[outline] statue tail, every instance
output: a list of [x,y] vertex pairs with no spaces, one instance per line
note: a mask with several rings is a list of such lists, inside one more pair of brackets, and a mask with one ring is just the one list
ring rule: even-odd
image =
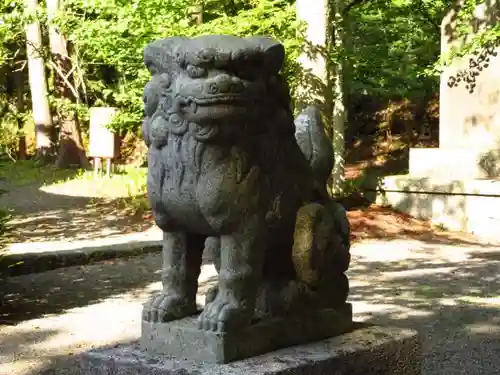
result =
[[334,164],[334,152],[331,140],[326,134],[324,124],[322,120],[320,111],[317,107],[312,105],[304,109],[295,120],[295,137],[299,146],[306,158],[309,162],[313,172],[316,181],[319,185],[326,188],[327,182],[331,174]]

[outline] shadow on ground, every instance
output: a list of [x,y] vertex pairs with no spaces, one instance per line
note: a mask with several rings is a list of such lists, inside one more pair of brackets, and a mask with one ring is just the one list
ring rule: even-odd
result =
[[[459,248],[443,245],[438,248],[428,243],[409,256],[403,253],[399,255],[391,249],[384,250],[381,243],[379,250],[381,254],[358,254],[350,272],[352,283],[350,298],[355,305],[358,318],[371,323],[417,329],[421,335],[425,356],[423,374],[489,374],[500,373],[500,296],[499,292],[500,288],[500,248]],[[387,250],[393,254],[386,260],[382,254]]]
[[128,210],[123,208],[123,201],[99,199],[89,200],[79,205],[78,200],[83,198],[75,198],[71,207],[62,208],[31,213],[17,214],[9,224],[9,236],[12,242],[37,242],[67,240],[88,240],[95,239],[110,235],[117,235],[147,230],[153,225],[152,221],[140,215],[134,215]]
[[69,239],[73,240],[96,239],[104,236],[115,235],[144,231],[153,225],[151,220],[141,215],[133,215],[126,200],[131,201],[135,198],[107,199],[54,194],[42,191],[36,187],[23,187],[18,191],[8,193],[0,198],[0,205],[12,209],[12,218],[8,224],[8,231],[5,236],[7,241],[11,243],[56,241]]
[[141,197],[131,196],[131,192],[137,192],[143,177],[143,170],[131,171],[130,180],[99,178],[95,180],[82,178],[82,171],[75,169],[61,170],[51,166],[40,166],[32,161],[8,162],[0,161],[0,190],[4,192],[0,197],[0,207],[10,211],[13,218],[7,223],[8,233],[1,243],[40,242],[64,240],[94,239],[110,235],[117,235],[144,230],[152,226],[151,220],[146,220],[140,215],[134,216],[131,212],[142,212],[145,200]]
[[[491,374],[500,372],[500,249],[472,246],[455,247],[446,245],[425,244],[414,241],[398,247],[381,242],[367,246],[356,246],[353,250],[353,261],[349,274],[351,281],[351,292],[350,299],[353,303],[356,319],[370,323],[412,328],[420,332],[425,356],[423,370],[423,375]],[[57,271],[52,271],[52,283],[41,283],[34,277],[13,278],[6,286],[11,292],[4,310],[4,320],[12,323],[44,314],[54,314],[76,306],[82,306],[111,297],[127,289],[137,288],[158,280],[159,254],[143,257]],[[50,374],[51,364],[34,371],[29,375]],[[47,358],[47,362],[72,358],[68,357]]]
[[[151,254],[145,256],[115,259],[86,266],[78,266],[59,269],[37,274],[32,274],[0,280],[0,290],[3,295],[0,306],[0,324],[12,325],[26,320],[39,318],[45,316],[59,314],[74,308],[87,306],[107,299],[115,295],[119,295],[128,291],[143,288],[152,283],[160,282],[161,255]],[[204,264],[208,264],[205,259]]]

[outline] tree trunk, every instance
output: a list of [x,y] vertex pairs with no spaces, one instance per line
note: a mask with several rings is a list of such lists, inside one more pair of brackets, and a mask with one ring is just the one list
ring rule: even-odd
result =
[[[344,43],[343,16],[343,0],[297,0],[297,18],[307,23],[306,33],[307,51],[298,59],[304,71],[304,77],[301,77],[302,82],[306,82],[307,86],[299,88],[298,106],[303,107],[312,103],[318,105],[322,110],[331,134],[335,157],[334,166],[329,184],[333,195],[341,193],[344,185],[344,167],[345,163],[344,156],[345,151],[344,138],[346,114],[343,71],[345,66],[343,53],[338,57],[333,66],[328,65],[327,55],[331,50],[329,43],[338,51],[343,52]],[[328,24],[334,24],[334,29],[330,34]]]
[[22,120],[21,115],[24,111],[25,104],[24,99],[24,81],[23,72],[20,70],[14,72],[14,77],[16,97],[16,117],[18,126],[20,133],[18,143],[18,154],[17,156],[18,160],[25,160],[27,157],[26,143],[26,139],[23,128],[24,128],[24,123]]
[[297,105],[299,109],[311,104],[315,104],[319,106],[325,115],[327,115],[327,109],[329,105],[327,91],[328,79],[326,57],[328,9],[328,0],[296,0],[297,19],[306,22],[306,51],[299,57],[298,61],[302,68],[301,87],[299,87]]
[[[49,37],[55,81],[55,88],[58,96],[69,104],[75,104],[77,101],[78,93],[76,89],[72,84],[71,73],[71,62],[68,51],[66,38],[59,31],[53,21],[61,7],[61,2],[58,0],[46,0],[47,13],[49,24]],[[66,168],[75,165],[85,168],[91,167],[86,156],[81,137],[81,132],[76,110],[65,108],[60,110],[59,117],[60,121],[59,150],[56,166],[59,168]]]
[[335,156],[334,167],[332,173],[331,194],[336,195],[341,194],[344,186],[345,160],[345,125],[347,118],[346,95],[346,86],[344,72],[346,67],[345,60],[345,46],[346,42],[345,27],[348,22],[344,18],[344,0],[332,0],[330,12],[333,26],[332,39],[332,44],[336,51],[340,52],[338,56],[330,70],[330,80],[331,84],[333,101],[332,106],[332,139]]
[[[37,19],[26,25],[26,34],[27,52],[29,75],[29,81],[32,103],[33,118],[35,123],[36,141],[37,158],[43,162],[47,162],[53,157],[54,145],[53,139],[54,133],[48,98],[47,85],[44,60],[42,53],[42,41],[40,25]],[[38,7],[38,0],[25,0],[25,10],[27,14],[32,16],[36,14]]]
[[199,25],[203,24],[204,20],[203,13],[204,15],[204,5],[202,0],[199,0],[195,2],[195,4],[192,9],[192,17],[195,24]]

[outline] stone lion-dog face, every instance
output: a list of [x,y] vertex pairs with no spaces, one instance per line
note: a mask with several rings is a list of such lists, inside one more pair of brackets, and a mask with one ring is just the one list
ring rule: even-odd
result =
[[[282,82],[279,72],[284,60],[284,47],[270,38],[262,37],[240,38],[228,35],[220,36],[209,35],[192,39],[174,37],[154,42],[145,49],[145,63],[153,76],[145,89],[145,119],[143,127],[143,134],[147,143],[160,147],[165,145],[168,132],[180,134],[190,130],[198,141],[208,141],[215,138],[223,138],[233,136],[241,137],[246,136],[245,126],[252,127],[277,103],[282,102],[289,106],[289,98],[283,98]],[[248,129],[247,131],[264,131],[270,129]]]

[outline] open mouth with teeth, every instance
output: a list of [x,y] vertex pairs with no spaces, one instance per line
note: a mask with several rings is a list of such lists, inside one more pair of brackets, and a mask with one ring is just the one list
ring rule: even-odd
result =
[[192,121],[220,119],[240,114],[245,110],[249,108],[249,98],[238,95],[229,95],[221,95],[199,98],[201,97],[189,97],[180,99],[179,108],[178,108],[185,118]]
[[222,104],[234,104],[236,105],[249,100],[245,97],[240,95],[234,94],[222,94],[218,95],[214,95],[209,97],[193,97],[193,96],[186,98],[186,102],[190,105],[195,104],[201,106],[206,106]]

